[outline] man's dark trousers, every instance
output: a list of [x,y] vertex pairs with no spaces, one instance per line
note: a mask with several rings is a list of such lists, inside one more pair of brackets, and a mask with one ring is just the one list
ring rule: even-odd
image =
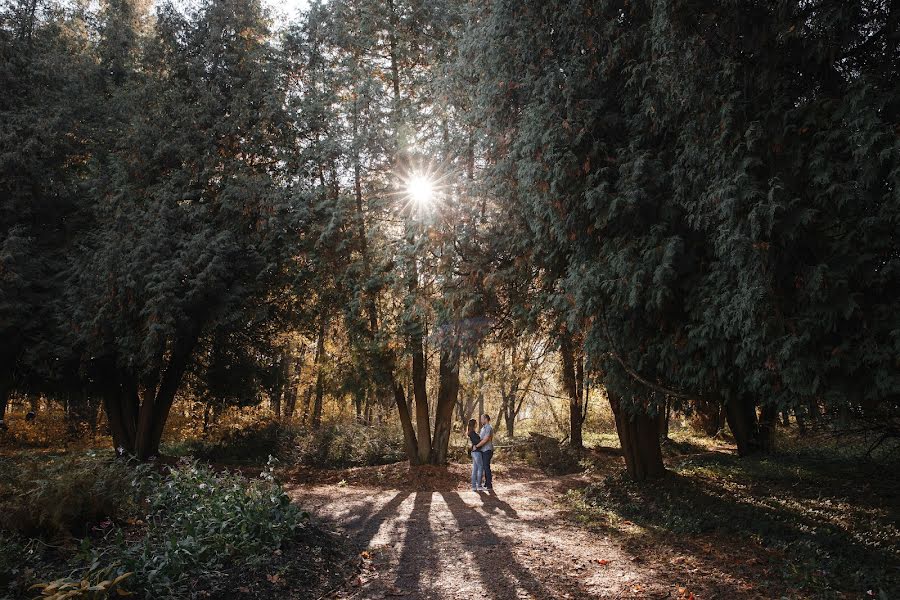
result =
[[491,469],[490,465],[493,454],[493,449],[485,451],[482,451],[482,458],[485,480],[485,487],[492,490],[492,476]]

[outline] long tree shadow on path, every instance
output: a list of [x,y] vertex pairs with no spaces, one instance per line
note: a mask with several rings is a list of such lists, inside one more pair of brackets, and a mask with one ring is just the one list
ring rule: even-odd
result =
[[479,494],[484,509],[490,513],[495,513],[498,509],[504,513],[509,518],[514,519],[518,519],[519,515],[513,507],[501,499],[493,492]]
[[[577,580],[566,579],[552,589],[538,579],[520,563],[509,547],[518,541],[503,539],[494,533],[488,520],[473,507],[466,504],[456,492],[440,492],[448,508],[462,531],[471,533],[469,537],[472,543],[463,547],[478,571],[479,576],[489,597],[499,600],[518,599],[525,597],[540,599],[549,598],[572,597],[578,586]],[[495,498],[498,506],[502,502]]]
[[376,512],[370,515],[367,509],[371,503],[365,503],[357,510],[351,512],[351,517],[343,526],[347,532],[352,532],[355,544],[362,550],[368,548],[381,529],[385,522],[397,518],[399,508],[407,499],[411,495],[411,491],[399,491]]
[[412,510],[407,519],[406,528],[396,577],[394,583],[396,588],[403,590],[422,590],[425,583],[422,577],[423,573],[436,574],[440,572],[434,541],[436,537],[431,525],[432,492],[420,492],[415,493]]

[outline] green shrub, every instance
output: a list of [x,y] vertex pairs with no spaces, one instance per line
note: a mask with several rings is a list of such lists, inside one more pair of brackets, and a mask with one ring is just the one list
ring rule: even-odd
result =
[[397,426],[355,423],[334,424],[315,429],[306,430],[296,438],[291,460],[303,465],[327,468],[340,468],[389,464],[402,461],[406,458],[402,434]]
[[186,597],[188,587],[202,580],[206,589],[214,587],[226,569],[238,567],[244,569],[258,567],[270,560],[275,552],[295,537],[306,522],[307,516],[292,504],[281,486],[274,480],[272,464],[257,478],[249,479],[235,473],[217,472],[206,466],[184,460],[163,476],[155,476],[148,498],[148,530],[138,543],[126,546],[123,554],[117,557],[127,570],[135,572],[134,582],[145,589],[149,598]]
[[581,463],[582,454],[574,450],[567,445],[554,438],[536,433],[530,433],[528,442],[512,446],[510,450],[514,457],[542,470],[549,473],[558,475],[581,472],[584,468]]
[[265,421],[237,429],[226,430],[209,439],[187,441],[168,448],[168,452],[212,462],[230,464],[263,464],[271,455],[282,462],[322,468],[340,468],[389,464],[406,459],[401,430],[395,426],[349,422],[333,423],[314,429],[277,421]]
[[130,464],[126,460],[113,458],[111,453],[99,455],[93,451],[82,454],[52,457],[36,457],[15,461],[5,461],[0,471],[4,484],[0,491],[0,529],[15,532],[28,536],[40,535],[53,538],[84,535],[93,526],[103,521],[124,519],[137,512],[143,491],[140,483],[148,467]]
[[180,456],[190,456],[206,461],[235,464],[264,464],[270,456],[281,458],[292,448],[297,437],[304,434],[302,428],[275,420],[268,420],[255,423],[244,427],[227,429],[207,439],[190,440],[166,450]]

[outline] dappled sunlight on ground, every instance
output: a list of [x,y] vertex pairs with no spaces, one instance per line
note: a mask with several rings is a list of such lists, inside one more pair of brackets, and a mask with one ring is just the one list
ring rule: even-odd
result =
[[497,599],[548,598],[687,598],[693,592],[696,598],[760,598],[751,575],[766,576],[762,561],[743,565],[744,569],[735,575],[733,565],[750,557],[732,555],[733,549],[717,547],[713,540],[697,543],[692,554],[660,543],[643,525],[622,519],[608,532],[581,528],[568,518],[561,500],[568,489],[586,485],[584,476],[548,477],[539,471],[522,467],[500,468],[494,494],[467,491],[466,466],[456,464],[442,470],[443,476],[422,478],[413,473],[402,490],[372,483],[385,480],[384,470],[377,476],[371,468],[367,482],[362,469],[354,476],[359,485],[346,482],[312,484],[306,481],[289,487],[290,493],[301,506],[345,532],[361,551],[362,567],[359,576],[335,596],[342,598],[377,598],[394,597],[440,599],[493,598]]

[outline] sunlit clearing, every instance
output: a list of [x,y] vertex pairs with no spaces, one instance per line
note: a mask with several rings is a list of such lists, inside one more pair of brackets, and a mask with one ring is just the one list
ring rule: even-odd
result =
[[407,193],[411,200],[419,207],[425,207],[431,204],[434,198],[434,184],[432,180],[422,175],[414,175],[406,183]]

